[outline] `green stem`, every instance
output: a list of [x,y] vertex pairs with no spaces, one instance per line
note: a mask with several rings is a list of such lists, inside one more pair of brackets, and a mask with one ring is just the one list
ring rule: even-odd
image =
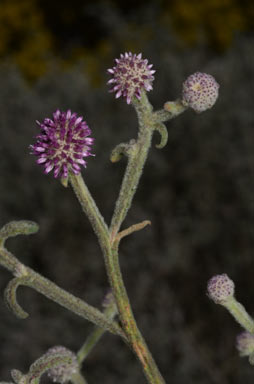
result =
[[151,143],[152,135],[158,120],[153,118],[152,107],[144,93],[141,98],[141,101],[133,100],[133,104],[136,110],[139,121],[139,132],[137,141],[132,143],[128,151],[128,163],[117,202],[115,208],[110,228],[110,243],[109,240],[109,233],[93,200],[87,188],[82,181],[81,176],[70,175],[70,179],[71,183],[84,211],[87,215],[98,237],[104,256],[106,268],[111,287],[113,291],[118,309],[120,320],[129,344],[141,363],[146,377],[149,383],[154,384],[163,384],[164,381],[150,352],[137,326],[130,304],[123,280],[118,259],[118,241],[114,241],[129,209],[145,164]]
[[87,384],[87,382],[83,375],[80,374],[82,373],[77,373],[73,375],[70,380],[73,384]]
[[17,258],[5,248],[1,246],[0,247],[0,265],[1,265],[12,273],[15,275],[13,276],[17,276],[18,274],[19,269],[21,269],[21,271],[24,267],[23,264],[21,264]]
[[134,317],[121,273],[118,256],[118,241],[114,242],[123,221],[131,205],[132,200],[136,191],[151,144],[152,135],[155,127],[155,123],[153,117],[152,107],[145,94],[143,94],[140,103],[137,99],[132,101],[137,113],[139,122],[139,133],[137,142],[133,144],[133,148],[129,153],[128,163],[112,219],[110,229],[112,248],[112,253],[106,255],[106,266],[110,282],[116,301],[122,326],[127,336],[131,347],[142,365],[146,377],[149,383],[158,384],[165,383],[152,356],[139,330]]
[[146,135],[140,135],[139,139],[135,145],[135,151],[133,155],[129,159],[119,196],[119,197],[116,203],[115,209],[110,228],[112,238],[114,238],[120,229],[121,225],[125,218],[130,207],[139,182],[148,153],[151,144],[152,132],[150,132]]
[[33,288],[37,291],[41,293],[45,296],[78,315],[86,319],[115,334],[125,338],[124,334],[118,324],[114,322],[107,318],[104,314],[94,307],[86,303],[80,299],[60,288],[52,282],[33,271],[29,269],[29,273],[34,279],[26,285]]
[[126,171],[122,183],[118,199],[116,203],[115,208],[110,227],[111,240],[114,239],[120,228],[122,223],[124,220],[130,207],[140,179],[142,174],[144,165],[146,161],[151,144],[151,142],[154,126],[152,108],[145,94],[143,93],[141,103],[137,100],[132,100],[137,113],[139,121],[139,132],[137,141],[133,144],[132,151],[129,151],[129,156]]
[[102,336],[105,332],[105,330],[100,327],[95,327],[95,328],[88,337],[83,345],[79,351],[77,355],[78,361],[80,365],[85,359],[98,342]]
[[134,317],[122,276],[118,259],[118,243],[112,248],[112,258],[108,262],[108,272],[118,308],[120,320],[124,330],[128,338],[129,343],[132,349],[141,363],[143,368],[143,370],[148,382],[152,384],[161,384],[165,383],[163,378],[144,340],[140,331],[139,330]]
[[230,297],[226,302],[222,304],[231,314],[240,325],[247,331],[252,334],[254,334],[254,321],[251,317],[247,312],[243,305],[236,300],[235,297]]
[[103,253],[107,253],[110,248],[108,228],[93,199],[81,175],[82,174],[77,175],[73,174],[74,173],[69,172],[69,180],[85,214],[86,214],[91,224],[93,229],[97,236]]
[[[100,218],[100,215],[87,188],[80,180],[81,175],[78,179],[78,183],[72,181],[77,181],[77,176],[72,175],[70,179],[76,194],[81,204],[83,209],[89,218],[98,237],[103,253],[107,272],[110,283],[116,302],[122,326],[124,330],[124,339],[130,346],[141,363],[146,377],[149,383],[158,384],[164,384],[164,381],[138,328],[133,315],[122,277],[118,260],[118,241],[115,245],[109,243],[107,232]],[[134,172],[136,178],[140,175]],[[122,210],[120,209],[119,214],[122,215]],[[139,151],[141,156],[143,149]]]
[[175,100],[177,101],[170,102],[166,102],[164,105],[164,109],[156,111],[154,114],[154,118],[159,122],[165,122],[170,120],[174,118],[185,111],[188,108],[182,104],[181,100]]

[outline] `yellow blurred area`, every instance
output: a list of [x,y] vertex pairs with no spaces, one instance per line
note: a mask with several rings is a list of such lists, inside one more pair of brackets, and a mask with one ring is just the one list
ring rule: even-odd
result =
[[45,30],[42,34],[37,32],[32,37],[23,42],[18,51],[12,53],[12,57],[15,63],[17,63],[22,72],[24,73],[27,79],[32,81],[43,75],[47,70],[49,66],[50,60],[50,36]]
[[[85,71],[91,79],[94,85],[100,84],[102,66],[113,54],[115,45],[122,41],[123,50],[140,51],[140,46],[147,43],[157,31],[149,25],[145,17],[137,21],[135,17],[137,4],[131,3],[129,15],[126,20],[124,33],[121,28],[124,12],[119,19],[119,29],[116,23],[114,28],[107,27],[106,34],[104,24],[91,35],[89,28],[89,12],[80,13],[85,5],[96,6],[92,0],[86,2],[74,0],[73,4],[67,2],[59,3],[59,7],[49,1],[31,0],[0,0],[0,60],[10,60],[16,63],[28,80],[33,81],[45,73],[53,61],[59,63],[63,68],[68,68],[78,62],[82,63]],[[254,1],[226,0],[174,0],[157,2],[161,5],[153,22],[171,34],[173,30],[187,46],[203,43],[218,51],[223,51],[230,45],[236,32],[248,30],[253,30]],[[113,8],[123,12],[118,2],[113,0],[109,3],[104,0],[97,2],[107,7],[110,3]],[[148,5],[156,7],[156,2],[144,2],[140,0],[137,5],[145,10]],[[101,18],[95,13],[95,20],[92,25],[101,25]],[[129,31],[126,35],[126,25]]]
[[51,35],[44,26],[43,18],[35,0],[9,0],[0,2],[0,57],[6,59],[12,59],[20,68],[26,77],[32,80],[37,78],[43,74],[46,70],[51,48]]
[[103,83],[103,77],[105,73],[105,61],[112,59],[112,54],[113,50],[112,43],[107,39],[103,39],[98,43],[94,49],[88,49],[83,47],[73,50],[71,57],[67,60],[62,60],[61,64],[63,68],[67,69],[76,64],[77,62],[81,64],[85,72],[88,76],[93,86],[97,87]]
[[225,49],[231,42],[236,31],[241,31],[248,27],[248,19],[247,19],[240,2],[236,0],[207,0],[203,1],[195,0],[177,0],[168,4],[164,19],[164,23],[170,21],[178,35],[187,43],[194,44],[200,41],[208,44],[220,50]]

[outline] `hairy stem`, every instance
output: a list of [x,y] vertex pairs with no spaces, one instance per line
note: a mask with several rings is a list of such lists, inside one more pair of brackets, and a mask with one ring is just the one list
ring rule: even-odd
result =
[[73,384],[87,384],[87,381],[83,375],[80,374],[82,373],[77,373],[73,375],[70,380]]
[[94,307],[86,303],[82,300],[76,297],[71,294],[60,288],[52,282],[33,271],[29,270],[31,274],[34,279],[29,283],[27,285],[33,288],[45,296],[78,315],[81,316],[103,328],[108,330],[113,333],[125,337],[121,329],[117,323],[113,322],[109,319],[101,312]]
[[238,323],[248,332],[252,334],[254,334],[254,321],[253,319],[248,313],[242,304],[238,302],[234,297],[228,299],[224,304],[223,302],[223,306],[228,309],[228,310]]
[[137,188],[151,144],[152,135],[157,122],[153,117],[152,107],[145,94],[142,94],[141,101],[133,100],[133,104],[137,112],[139,123],[139,132],[137,141],[133,146],[133,150],[129,152],[128,163],[112,219],[110,229],[112,248],[112,252],[107,259],[106,263],[111,286],[113,290],[118,308],[120,320],[131,347],[142,365],[146,377],[149,383],[163,384],[164,380],[160,373],[156,364],[139,330],[134,317],[123,280],[120,268],[118,256],[118,240],[117,236],[122,223],[126,216]]
[[112,257],[109,261],[108,266],[111,285],[113,290],[118,308],[120,320],[127,337],[130,345],[142,365],[144,373],[149,383],[158,384],[163,384],[164,380],[160,373],[158,368],[150,352],[140,331],[139,330],[134,317],[122,276],[118,259],[118,244],[112,247]]
[[74,173],[69,172],[69,179],[76,195],[84,212],[87,216],[91,224],[93,229],[97,236],[103,253],[107,253],[110,248],[108,228],[93,199],[81,175],[82,174],[77,175],[73,174]]
[[[132,100],[138,116],[139,124],[139,131],[137,141],[133,140],[129,143],[125,152],[128,157],[128,163],[116,204],[109,230],[106,226],[87,188],[82,180],[81,176],[71,175],[70,179],[71,183],[84,211],[87,215],[98,237],[104,256],[106,268],[111,287],[115,298],[122,326],[128,343],[141,363],[146,377],[149,383],[158,384],[163,384],[164,381],[150,352],[137,326],[130,304],[121,273],[118,257],[118,245],[121,238],[119,231],[130,207],[139,182],[148,153],[151,146],[152,137],[154,130],[159,130],[161,134],[164,134],[165,127],[157,127],[161,122],[172,118],[184,110],[179,107],[177,111],[162,113],[153,113],[152,107],[147,98],[145,93],[143,93],[140,101],[136,99]],[[86,345],[81,353],[80,358],[82,360],[89,349],[89,342],[93,345],[96,340],[96,334],[95,339],[88,340],[88,344]],[[164,146],[164,144],[165,139],[161,141]]]
[[142,96],[142,103],[137,100],[132,100],[137,113],[139,121],[139,132],[137,141],[133,145],[132,151],[129,151],[129,155],[128,162],[118,198],[116,204],[110,227],[111,241],[114,239],[120,228],[122,223],[125,218],[130,207],[139,182],[148,153],[150,148],[154,125],[152,111],[152,107],[144,93]]
[[[122,277],[118,260],[118,239],[113,243],[109,243],[108,233],[104,226],[101,225],[100,214],[94,203],[88,190],[80,180],[81,176],[78,179],[78,183],[73,183],[73,180],[77,181],[77,176],[72,176],[70,180],[81,204],[83,209],[89,218],[94,228],[100,242],[104,257],[107,272],[111,287],[114,295],[125,337],[124,339],[132,349],[141,363],[145,374],[149,383],[163,384],[164,381],[158,369],[136,324],[129,301]],[[81,358],[81,360],[86,353],[83,350],[84,354]],[[85,346],[85,351],[88,346]],[[122,212],[121,208],[119,212]]]

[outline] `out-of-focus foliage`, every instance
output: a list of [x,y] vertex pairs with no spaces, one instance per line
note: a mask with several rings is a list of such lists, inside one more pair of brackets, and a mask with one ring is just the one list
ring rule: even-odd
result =
[[250,25],[250,14],[248,14],[249,8],[244,2],[236,0],[207,0],[203,1],[195,0],[173,0],[167,7],[168,12],[165,12],[165,20],[171,23],[178,34],[186,43],[195,44],[199,42],[203,42],[218,50],[223,50],[229,46],[236,32],[237,32],[249,29]]
[[253,1],[243,0],[174,0],[170,1],[162,0],[155,1],[147,0],[120,2],[113,0],[74,0],[70,1],[64,0],[60,2],[49,0],[0,0],[0,58],[11,59],[18,64],[27,78],[33,80],[42,75],[52,63],[53,58],[67,68],[79,61],[89,75],[95,85],[101,84],[101,64],[116,52],[127,50],[136,46],[140,47],[142,42],[147,44],[159,33],[172,34],[172,30],[179,36],[186,45],[204,44],[216,50],[222,51],[229,47],[235,34],[241,31],[253,31],[254,6]]
[[0,3],[0,58],[11,59],[20,67],[22,71],[29,79],[33,79],[45,73],[49,59],[52,38],[50,32],[44,24],[43,17],[36,1],[37,0],[2,0]]

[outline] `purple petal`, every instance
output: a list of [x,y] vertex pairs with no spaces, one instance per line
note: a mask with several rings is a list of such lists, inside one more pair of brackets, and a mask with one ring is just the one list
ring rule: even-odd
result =
[[47,167],[46,165],[45,172],[46,173],[48,173],[53,169],[54,165],[52,162],[51,165],[50,163]]

